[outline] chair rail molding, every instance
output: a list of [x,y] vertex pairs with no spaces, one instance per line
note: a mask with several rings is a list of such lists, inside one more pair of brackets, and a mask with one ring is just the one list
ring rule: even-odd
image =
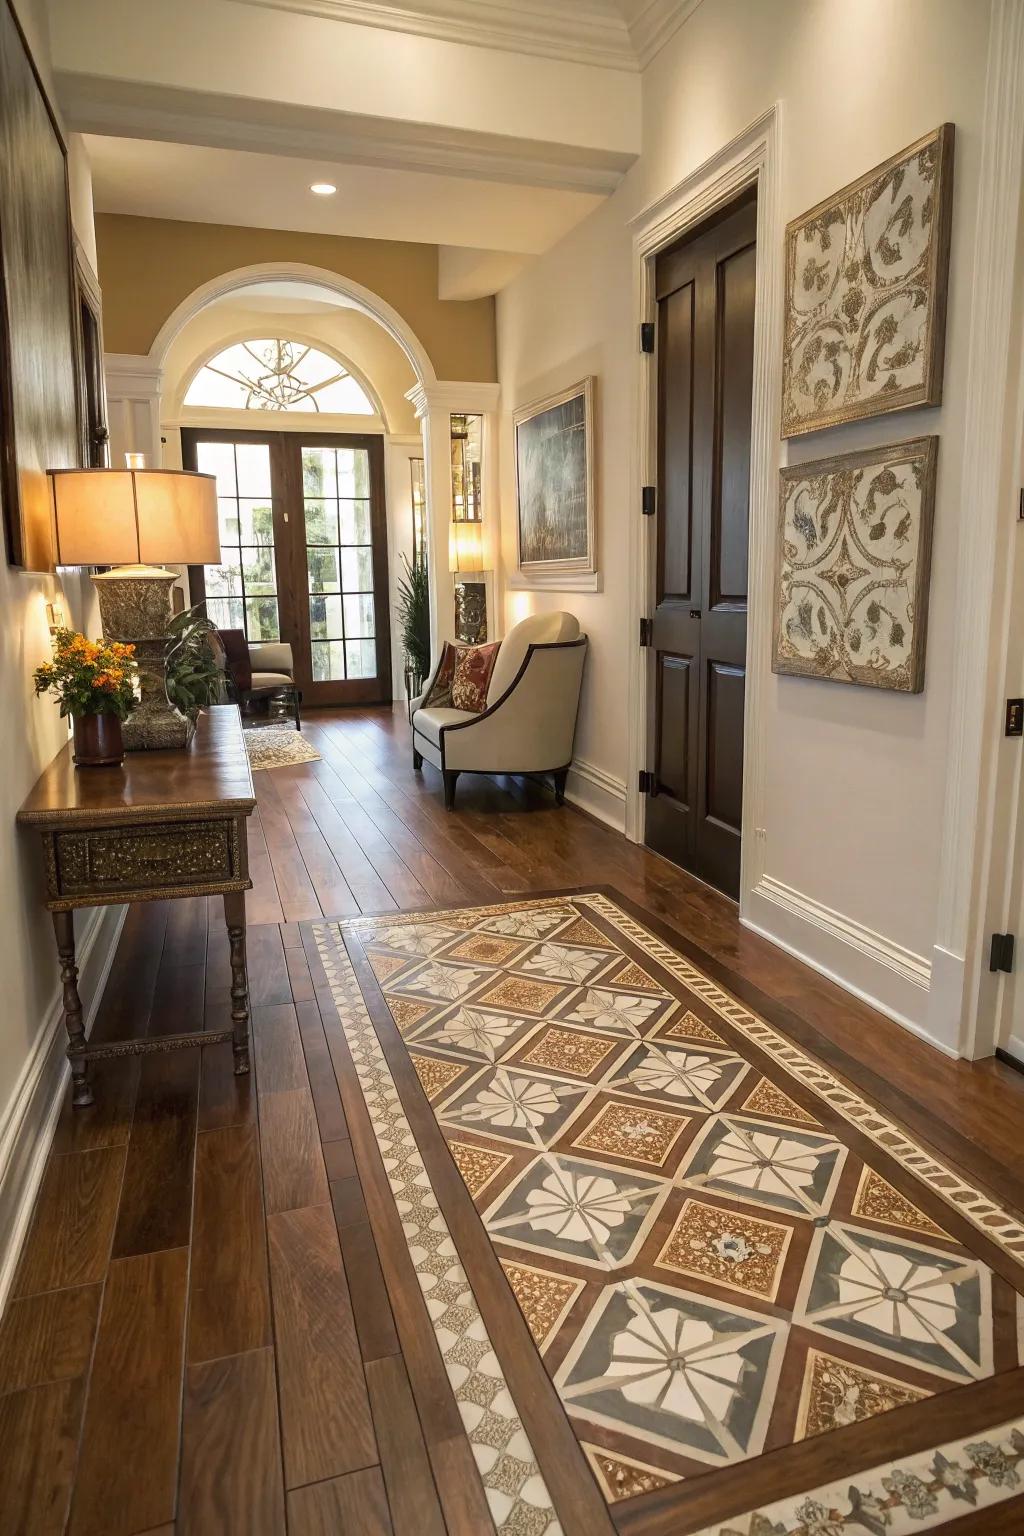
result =
[[972,510],[959,526],[947,788],[943,821],[929,1032],[952,1046],[972,1053],[984,903],[979,897],[986,884],[991,838],[984,835],[991,813],[994,746],[999,737],[995,688],[1001,687],[1005,642],[995,592],[1000,520],[1003,513],[1005,447],[1014,430],[1008,413],[1016,392],[1010,386],[1017,238],[1024,167],[1024,7],[1016,0],[993,0],[988,50],[978,206],[973,253],[961,505]]
[[[631,219],[637,321],[655,322],[654,261],[658,252],[755,182],[757,186],[757,260],[751,438],[749,573],[743,789],[744,818],[750,832],[742,840],[740,914],[746,920],[751,892],[763,873],[763,845],[753,830],[763,824],[765,789],[763,695],[770,678],[776,476],[779,460],[778,427],[781,400],[783,243],[780,184],[780,105],[776,103],[679,183]],[[647,653],[637,648],[629,675],[626,835],[640,843],[644,835],[644,801],[636,786],[647,748]],[[642,485],[657,483],[656,357],[637,353],[632,479],[638,503]],[[654,581],[652,532],[645,523],[629,543],[630,635],[637,634],[640,618],[648,612]]]

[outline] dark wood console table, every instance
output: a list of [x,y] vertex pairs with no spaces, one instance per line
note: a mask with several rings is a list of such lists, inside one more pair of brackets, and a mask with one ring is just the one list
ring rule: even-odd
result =
[[[70,742],[44,771],[19,812],[18,821],[41,834],[46,873],[46,905],[52,915],[60,964],[74,1106],[93,1103],[87,1065],[92,1059],[205,1046],[232,1039],[236,1075],[249,1072],[248,1001],[245,938],[245,892],[252,884],[248,871],[246,825],[256,802],[237,706],[215,706],[200,716],[193,743],[185,750],[128,753],[122,767],[75,769]],[[90,1044],[85,1039],[72,918],[74,908],[222,894],[230,944],[232,1028]]]

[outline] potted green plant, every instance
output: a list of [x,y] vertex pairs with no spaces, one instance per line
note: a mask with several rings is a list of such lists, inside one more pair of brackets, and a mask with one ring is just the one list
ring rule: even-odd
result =
[[65,627],[55,630],[53,660],[34,669],[34,686],[37,697],[49,691],[59,699],[61,716],[72,718],[74,737],[74,759],[77,766],[108,766],[122,763],[124,752],[121,724],[136,704],[135,687],[134,645],[88,639],[83,635]]
[[167,627],[170,643],[165,655],[165,685],[169,702],[194,723],[201,709],[222,700],[224,691],[223,669],[211,644],[211,637],[216,636],[216,627],[201,610],[203,605],[199,604],[174,616]]
[[407,695],[410,700],[418,695],[429,672],[430,651],[429,585],[426,560],[411,561],[403,554],[406,574],[398,581],[398,607],[405,661],[405,676]]

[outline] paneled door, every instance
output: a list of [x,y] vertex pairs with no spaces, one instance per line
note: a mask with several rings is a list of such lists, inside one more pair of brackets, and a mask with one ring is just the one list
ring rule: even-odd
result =
[[383,703],[391,698],[390,635],[382,441],[380,436],[186,429],[181,433],[184,464],[217,476],[222,557],[220,565],[190,568],[192,602],[205,601],[208,616],[222,627],[243,629],[251,642],[281,639],[292,644],[296,677],[307,704]]
[[755,282],[756,205],[751,199],[657,258],[658,466],[655,603],[650,632],[647,844],[731,896],[738,897],[741,846],[751,403]]

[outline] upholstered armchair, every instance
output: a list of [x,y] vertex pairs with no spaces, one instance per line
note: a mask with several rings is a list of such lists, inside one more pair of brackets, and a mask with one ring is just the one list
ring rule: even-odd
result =
[[565,612],[532,615],[514,627],[500,644],[488,686],[485,709],[478,713],[448,707],[424,706],[432,691],[441,662],[440,656],[412,716],[414,769],[420,770],[425,759],[442,772],[446,810],[453,810],[456,781],[462,772],[552,775],[557,803],[561,804],[571,760],[587,641],[574,616]]
[[296,730],[301,730],[300,708],[302,695],[294,680],[292,649],[290,644],[283,642],[247,642],[243,630],[221,629],[219,634],[226,656],[226,673],[231,697],[243,707],[251,700],[282,696],[291,704]]

